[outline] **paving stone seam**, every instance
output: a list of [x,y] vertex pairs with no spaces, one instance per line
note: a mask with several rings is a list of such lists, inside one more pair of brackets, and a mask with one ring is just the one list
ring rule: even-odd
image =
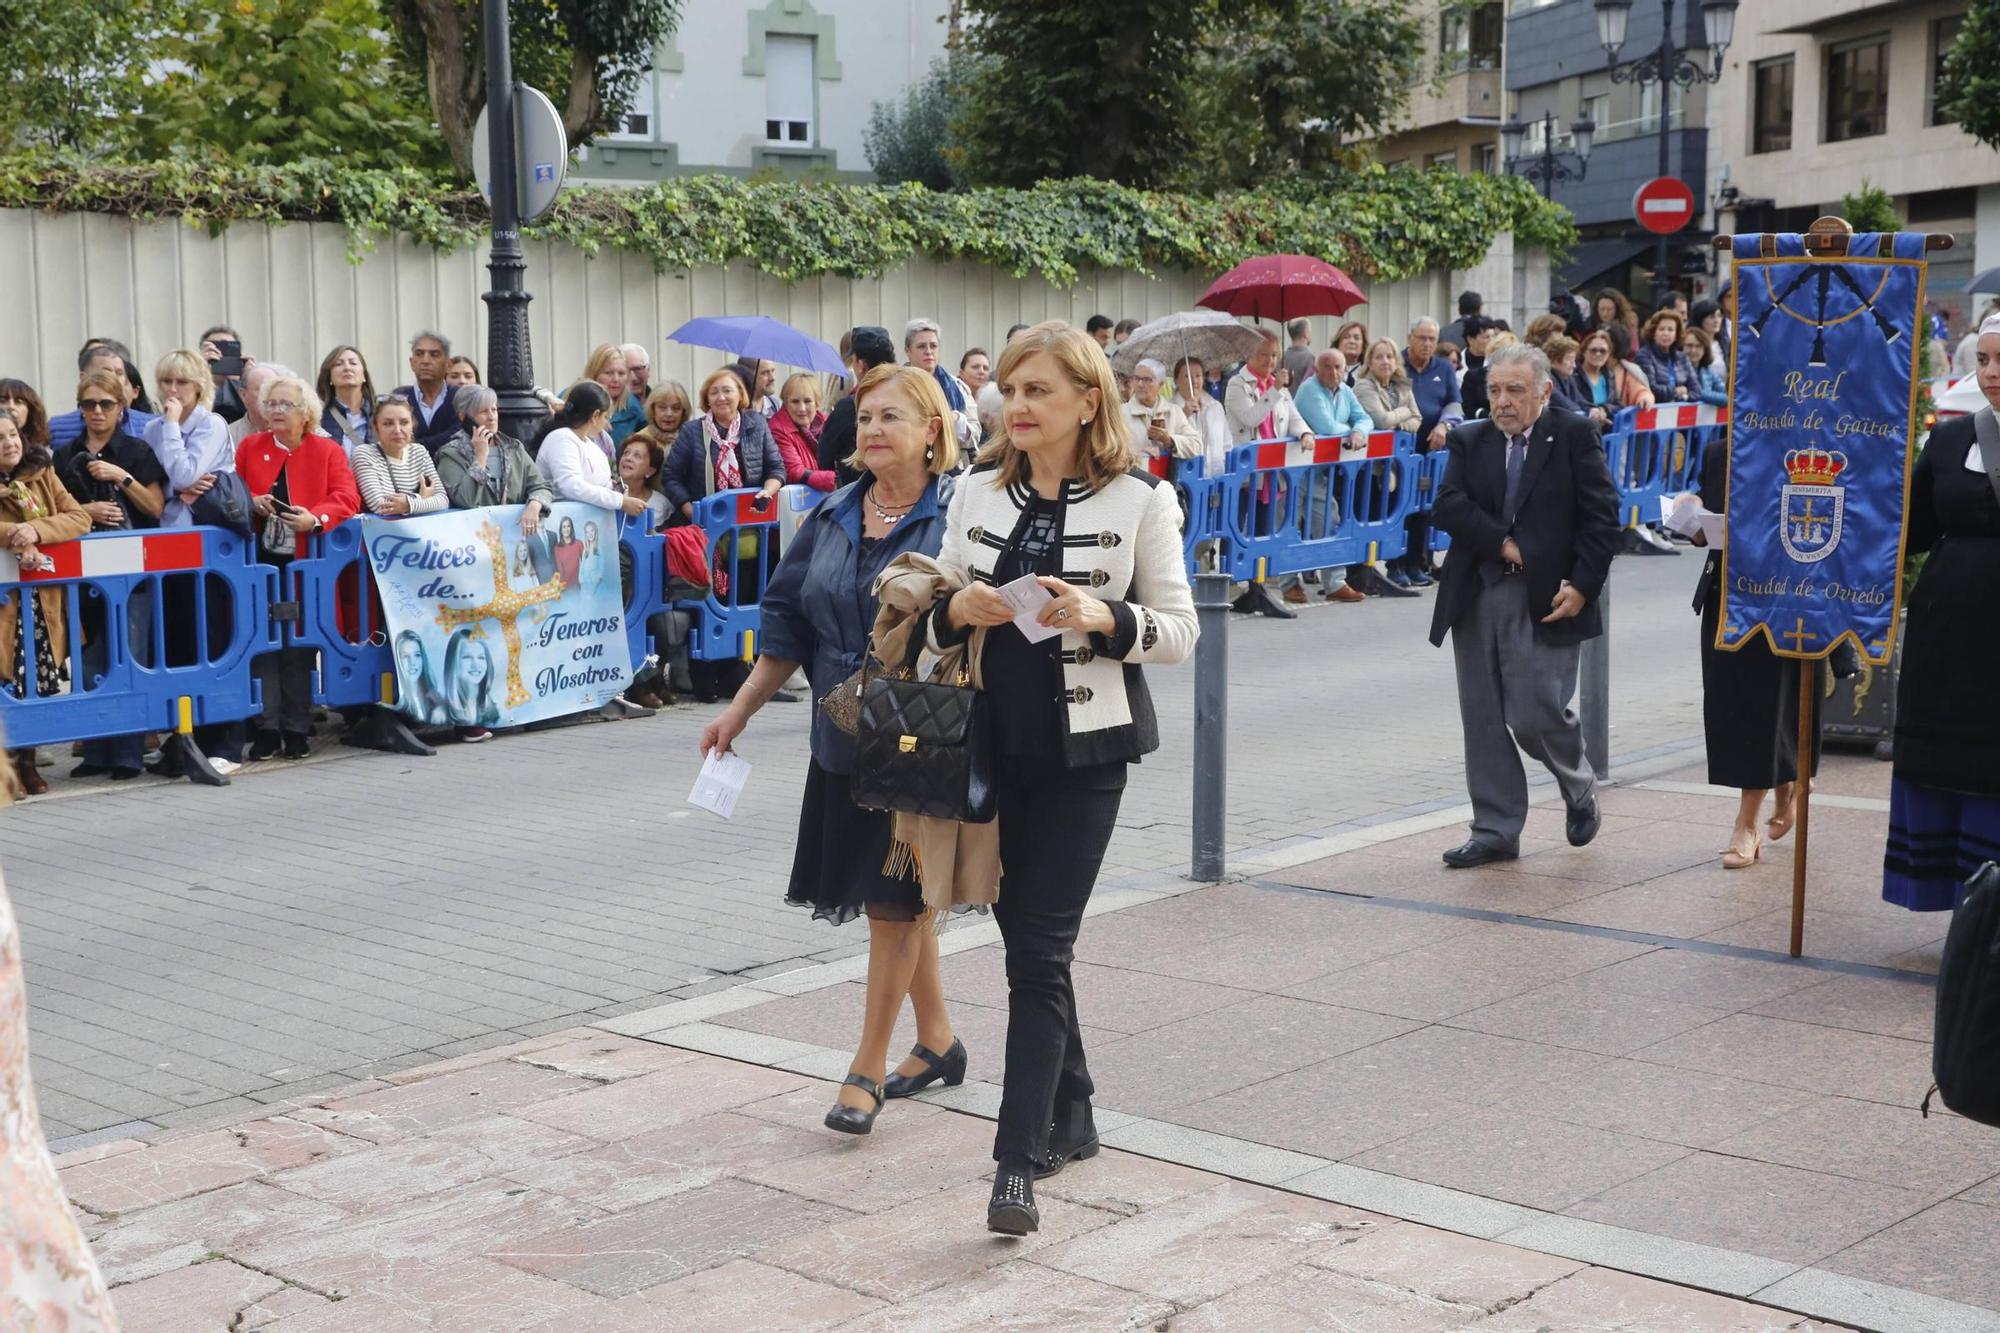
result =
[[[1886,1333],[1991,1333],[2000,1328],[2000,1313],[1787,1261],[1646,1233],[1533,1208],[1142,1116],[1130,1116],[1099,1135],[1109,1148],[1207,1173],[1626,1273]],[[736,1029],[712,1028],[684,1046],[682,1039],[704,1024],[688,1024],[637,1038],[744,1063],[796,1072],[794,1064],[824,1065],[829,1058],[845,1069],[851,1053]],[[917,1096],[948,1112],[988,1121],[997,1119],[999,1087],[969,1083],[958,1089],[928,1091]],[[786,1063],[769,1063],[756,1055],[766,1042],[780,1042],[793,1052]],[[1330,1172],[1349,1186],[1336,1192],[1323,1183]],[[1287,1158],[1302,1169],[1268,1168]],[[1174,1152],[1175,1139],[1195,1147]]]

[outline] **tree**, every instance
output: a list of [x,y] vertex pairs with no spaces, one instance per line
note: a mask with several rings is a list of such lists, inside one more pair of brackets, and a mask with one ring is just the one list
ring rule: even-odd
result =
[[1424,65],[1424,26],[1408,14],[1406,0],[1238,0],[1223,11],[1201,57],[1197,114],[1202,141],[1193,183],[1209,188],[1256,184],[1275,172],[1333,166],[1346,139],[1383,129],[1401,108]]
[[934,61],[925,79],[907,89],[901,102],[875,102],[864,135],[864,146],[872,170],[886,182],[914,181],[941,192],[965,187],[965,153],[953,141],[953,123],[961,116],[967,87],[975,79],[979,63],[976,58],[963,56]]
[[1218,8],[1214,0],[1165,0],[1157,4],[1108,5],[1099,0],[964,0],[967,50],[990,60],[990,68],[970,87],[954,136],[966,149],[967,175],[978,183],[1026,188],[1045,178],[1087,176],[1138,186],[1154,185],[1173,176],[1194,141],[1192,81],[1204,37]]
[[[571,144],[579,145],[612,128],[627,111],[657,47],[676,29],[682,0],[508,0],[514,77],[546,92],[560,108]],[[472,173],[472,133],[485,101],[485,69],[480,0],[386,0],[389,16],[411,62],[425,69],[430,105],[454,164],[463,175]]]
[[85,153],[107,148],[139,108],[155,33],[177,31],[184,17],[181,0],[129,0],[106,6],[84,5],[68,0],[45,0],[14,7],[0,25],[0,67],[9,73],[9,92],[0,102],[0,147],[16,144]]
[[2000,147],[2000,0],[1972,0],[1966,11],[1960,31],[1944,61],[1937,98],[1945,111],[1976,139],[1990,146]]
[[229,3],[191,5],[185,22],[158,38],[155,50],[163,71],[142,92],[144,112],[129,123],[132,145],[151,157],[190,152],[267,165],[311,158],[337,159],[353,167],[436,166],[443,162],[442,142],[430,121],[420,86],[389,44],[375,0],[233,0]]
[[1902,229],[1902,223],[1890,194],[1864,177],[1858,190],[1841,198],[1841,215],[1858,233],[1871,232],[1896,232]]

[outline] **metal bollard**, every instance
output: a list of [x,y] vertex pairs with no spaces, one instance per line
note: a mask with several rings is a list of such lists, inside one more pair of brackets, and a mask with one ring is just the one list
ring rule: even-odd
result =
[[1609,780],[1610,650],[1611,621],[1608,580],[1596,601],[1603,627],[1600,635],[1583,643],[1580,668],[1579,703],[1586,755],[1599,783]]
[[1223,879],[1226,812],[1226,760],[1228,629],[1231,611],[1228,574],[1204,571],[1195,576],[1195,599],[1200,631],[1196,652],[1195,720],[1191,879],[1212,884]]

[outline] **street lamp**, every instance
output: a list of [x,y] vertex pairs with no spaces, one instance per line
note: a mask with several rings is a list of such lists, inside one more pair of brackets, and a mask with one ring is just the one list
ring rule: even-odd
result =
[[1504,170],[1534,182],[1544,195],[1552,199],[1556,183],[1584,180],[1594,141],[1595,124],[1588,117],[1580,118],[1570,126],[1574,152],[1557,152],[1554,142],[1557,118],[1551,110],[1542,117],[1542,145],[1538,154],[1524,162],[1522,156],[1528,126],[1512,120],[1501,127]]
[[516,151],[515,85],[512,77],[508,7],[505,0],[483,0],[482,13],[486,80],[492,235],[488,266],[490,288],[482,297],[488,308],[487,382],[498,398],[502,433],[526,441],[547,410],[532,392],[533,376],[528,310],[532,298],[525,286],[526,261],[519,230],[519,184]]
[[[1698,84],[1713,84],[1722,77],[1724,54],[1733,39],[1734,22],[1739,0],[1699,0],[1710,63],[1705,68],[1677,46],[1674,20],[1675,0],[1661,0],[1662,22],[1660,45],[1656,50],[1619,66],[1616,55],[1624,45],[1633,0],[1594,0],[1600,41],[1606,52],[1610,76],[1614,83],[1659,84],[1661,88],[1659,115],[1658,175],[1667,176],[1670,170],[1670,85],[1687,90]],[[1669,238],[1663,234],[1657,239],[1654,281],[1654,305],[1663,304],[1669,284]]]

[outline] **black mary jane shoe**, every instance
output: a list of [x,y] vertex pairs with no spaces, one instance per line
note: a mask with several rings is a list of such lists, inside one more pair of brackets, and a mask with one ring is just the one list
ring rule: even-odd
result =
[[865,1112],[838,1102],[828,1111],[824,1119],[825,1126],[831,1130],[852,1135],[868,1135],[885,1100],[882,1086],[863,1074],[848,1074],[843,1084],[855,1086],[872,1097],[876,1104],[874,1109]]
[[1036,1180],[1043,1180],[1058,1175],[1070,1162],[1087,1160],[1099,1154],[1102,1146],[1099,1138],[1094,1135],[1086,1142],[1074,1149],[1064,1151],[1051,1148],[1049,1165],[1045,1166],[1036,1166],[1032,1174]]
[[1012,1236],[1024,1236],[1039,1229],[1039,1212],[1034,1198],[1032,1169],[1025,1158],[1011,1158],[999,1165],[995,1178],[993,1192],[989,1203],[987,1223],[989,1231]]
[[926,1070],[910,1077],[892,1071],[882,1085],[884,1096],[888,1099],[908,1097],[941,1080],[945,1087],[956,1087],[962,1084],[967,1073],[968,1055],[962,1041],[956,1038],[942,1056],[921,1044],[913,1045],[910,1055],[926,1062]]

